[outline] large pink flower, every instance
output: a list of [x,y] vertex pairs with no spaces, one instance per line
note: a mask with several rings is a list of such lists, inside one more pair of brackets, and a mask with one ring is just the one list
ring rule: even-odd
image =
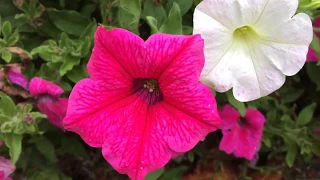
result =
[[233,153],[237,157],[243,157],[249,160],[252,160],[260,145],[263,127],[265,120],[264,116],[258,111],[254,109],[248,108],[246,113],[244,117],[242,118],[239,113],[235,109],[228,105],[226,105],[220,110],[221,124],[221,128],[223,135],[220,145],[219,149],[229,154]]
[[47,117],[50,122],[63,130],[64,130],[62,121],[66,114],[68,103],[68,99],[66,98],[60,98],[60,95],[64,92],[62,88],[55,84],[37,77],[34,77],[30,82],[29,86],[29,90],[30,94],[34,96],[37,100],[37,105],[40,110],[43,114],[47,115]]
[[141,38],[130,32],[122,29],[116,29],[109,31],[99,27],[95,35],[95,46],[87,68],[90,78],[82,80],[76,84],[70,95],[67,113],[64,123],[66,129],[78,133],[86,143],[93,147],[103,147],[103,156],[118,172],[128,174],[131,179],[143,179],[146,174],[162,167],[172,158],[191,149],[210,132],[215,130],[219,127],[220,119],[216,107],[216,103],[209,88],[198,82],[199,76],[204,64],[203,41],[199,35],[189,36],[178,36],[163,34],[152,35],[145,43]]

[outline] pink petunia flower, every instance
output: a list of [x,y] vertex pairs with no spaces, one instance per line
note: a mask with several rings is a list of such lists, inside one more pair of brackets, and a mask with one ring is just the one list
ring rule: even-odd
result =
[[311,48],[310,47],[307,55],[307,59],[306,62],[318,62],[318,57],[315,51]]
[[82,80],[76,84],[71,93],[66,117],[63,122],[66,129],[79,134],[87,144],[93,147],[102,148],[103,157],[120,173],[126,173],[132,180],[142,180],[146,174],[162,167],[172,158],[191,149],[210,132],[219,128],[220,120],[216,107],[216,102],[209,88],[198,82],[199,76],[204,64],[203,41],[199,35],[190,36],[159,34],[153,35],[145,42],[138,36],[126,30],[116,29],[109,31],[99,27],[95,35],[95,46],[87,67],[90,78]]
[[[310,47],[307,55],[307,61],[305,62],[318,62],[318,57],[315,51],[311,48]],[[313,23],[313,27],[318,28],[320,28],[320,17],[318,17],[318,19],[317,17]],[[320,32],[315,32],[315,34],[319,39],[320,37]]]
[[27,78],[21,73],[21,66],[16,64],[11,64],[13,65],[7,65],[9,66],[9,70],[7,76],[10,82],[18,85],[22,87],[27,90],[28,88],[28,83],[29,83]]
[[66,114],[68,103],[68,98],[60,98],[60,95],[64,92],[62,88],[55,84],[37,77],[34,77],[30,82],[29,86],[29,90],[30,94],[34,96],[37,100],[38,104],[37,105],[40,110],[43,114],[47,115],[47,117],[50,122],[63,130],[64,130],[62,121]]
[[[313,23],[313,27],[316,28],[320,28],[320,17],[319,17],[315,19]],[[315,32],[316,35],[319,39],[320,37],[320,32]]]
[[[8,177],[15,169],[16,167],[10,163],[10,160],[6,159],[5,158],[0,156],[0,180],[13,180],[9,177]],[[0,147],[1,146],[4,144],[2,143],[4,142],[0,141],[1,143]]]
[[260,145],[263,127],[265,122],[264,116],[258,111],[254,109],[248,108],[246,113],[244,117],[242,118],[239,113],[235,109],[228,105],[226,105],[219,111],[221,119],[221,128],[223,135],[220,145],[219,149],[229,154],[233,153],[237,157],[243,157],[249,160],[252,160]]

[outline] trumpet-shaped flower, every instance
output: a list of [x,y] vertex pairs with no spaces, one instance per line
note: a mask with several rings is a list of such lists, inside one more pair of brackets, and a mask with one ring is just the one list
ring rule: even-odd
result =
[[219,111],[221,119],[221,128],[223,135],[223,137],[220,143],[219,149],[224,151],[229,154],[233,153],[237,157],[243,157],[249,160],[252,160],[260,146],[261,139],[263,127],[265,120],[264,116],[258,111],[254,109],[248,108],[246,113],[244,117],[241,117],[240,113],[230,106],[226,105]]
[[204,68],[201,75],[201,80],[209,85],[214,87],[218,92],[225,92],[232,88],[235,98],[241,101],[250,101],[268,95],[282,86],[285,81],[285,76],[291,76],[297,73],[303,66],[306,60],[309,45],[312,39],[312,26],[310,18],[306,14],[300,13],[295,15],[298,5],[298,0],[204,0],[195,8],[194,19],[194,34],[201,34],[205,42],[205,47],[204,51],[206,60]]
[[53,124],[58,127],[64,130],[62,121],[66,114],[68,103],[68,98],[60,98],[60,95],[64,92],[62,88],[55,84],[37,77],[33,77],[29,84],[29,90],[30,94],[34,96],[37,100],[37,105],[40,111],[47,116],[48,120]]
[[199,35],[190,36],[159,34],[152,35],[147,41],[143,41],[141,38],[130,32],[122,29],[105,30],[100,26],[95,33],[95,45],[87,67],[90,78],[82,80],[76,84],[71,93],[66,117],[63,122],[66,129],[79,134],[88,145],[102,149],[103,156],[118,172],[127,174],[132,180],[142,180],[146,174],[162,167],[172,158],[191,149],[210,132],[215,130],[219,127],[220,119],[216,107],[216,102],[209,88],[198,82],[204,64],[203,41]]

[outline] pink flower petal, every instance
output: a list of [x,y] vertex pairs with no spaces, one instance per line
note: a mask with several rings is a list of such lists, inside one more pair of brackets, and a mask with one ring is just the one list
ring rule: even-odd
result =
[[[315,19],[313,23],[313,27],[318,28],[320,28],[320,17],[319,17]],[[320,32],[315,32],[316,35],[319,39],[320,37]]]
[[1,142],[0,140],[0,146],[4,145],[3,144],[2,140]]
[[10,160],[6,159],[5,158],[0,156],[0,174],[3,179],[7,178],[15,169],[15,166],[13,165],[11,165]]
[[27,90],[28,88],[28,84],[29,82],[27,78],[19,72],[14,71],[14,68],[11,68],[11,66],[8,72],[7,76],[10,82],[18,85],[22,87]]
[[235,109],[229,105],[227,104],[228,105],[224,105],[219,111],[220,116],[223,117],[223,118],[221,122],[221,129],[224,130],[232,129],[233,127],[237,125],[237,122],[238,120],[241,116],[239,112]]
[[89,76],[94,80],[103,83],[110,85],[118,86],[122,86],[132,83],[133,77],[137,77],[144,68],[144,44],[143,40],[139,37],[128,31],[120,29],[116,29],[109,31],[100,26],[97,30],[95,34],[95,47],[93,48],[93,52],[89,62],[87,66]]
[[59,98],[58,100],[50,101],[39,101],[38,103],[38,107],[43,114],[47,115],[48,120],[53,124],[58,127],[64,130],[63,124],[63,120],[66,115],[67,108],[68,104],[68,99],[66,98]]
[[[264,116],[258,111],[250,108],[248,108],[246,114],[244,118],[245,122],[243,125],[238,123],[229,129],[222,129],[223,137],[220,143],[219,149],[224,151],[229,154],[233,153],[237,157],[243,157],[249,160],[252,160],[259,147],[261,141],[262,131],[265,120]],[[226,111],[224,113],[220,113],[221,118],[222,122],[231,118],[227,116]]]
[[37,77],[35,77],[31,79],[29,86],[29,91],[31,95],[36,96],[47,94],[56,97],[58,97],[64,92],[62,88],[61,88],[57,85],[53,83]]
[[94,113],[98,114],[105,111],[104,109],[120,100],[124,99],[131,95],[131,91],[130,86],[125,88],[121,88],[101,86],[100,84],[96,83],[90,79],[84,79],[77,83],[73,89],[69,97],[69,101],[67,115],[63,121],[65,128],[76,133],[80,135],[85,142],[89,145],[93,147],[102,147],[104,140],[104,133],[108,125],[105,119],[98,117],[93,116]]
[[87,68],[91,79],[85,79],[77,83],[70,95],[67,115],[63,122],[66,129],[78,133],[90,147],[103,147],[103,154],[106,160],[119,172],[128,174],[132,180],[142,180],[146,174],[162,167],[172,158],[191,149],[210,132],[216,130],[220,123],[220,119],[217,112],[215,100],[210,90],[198,82],[199,75],[204,63],[203,52],[203,42],[199,36],[189,36],[153,35],[146,43],[139,37],[125,30],[117,29],[110,31],[98,28],[95,37],[95,46]]
[[305,62],[318,62],[318,57],[316,53],[313,49],[309,48],[309,50],[307,56],[307,61]]
[[147,68],[144,68],[149,72],[148,76],[151,78],[158,79],[163,85],[171,84],[176,82],[181,84],[186,83],[198,82],[201,71],[204,65],[204,57],[203,48],[204,44],[203,40],[200,35],[187,36],[179,35],[155,34],[150,37],[146,42],[147,54],[148,55],[146,63]]

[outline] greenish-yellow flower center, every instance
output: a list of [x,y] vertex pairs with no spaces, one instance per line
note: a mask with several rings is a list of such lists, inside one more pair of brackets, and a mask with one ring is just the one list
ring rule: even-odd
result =
[[254,29],[249,26],[244,26],[239,28],[238,28],[234,31],[233,36],[235,40],[247,40],[245,41],[251,40],[255,38],[257,38],[257,34]]

